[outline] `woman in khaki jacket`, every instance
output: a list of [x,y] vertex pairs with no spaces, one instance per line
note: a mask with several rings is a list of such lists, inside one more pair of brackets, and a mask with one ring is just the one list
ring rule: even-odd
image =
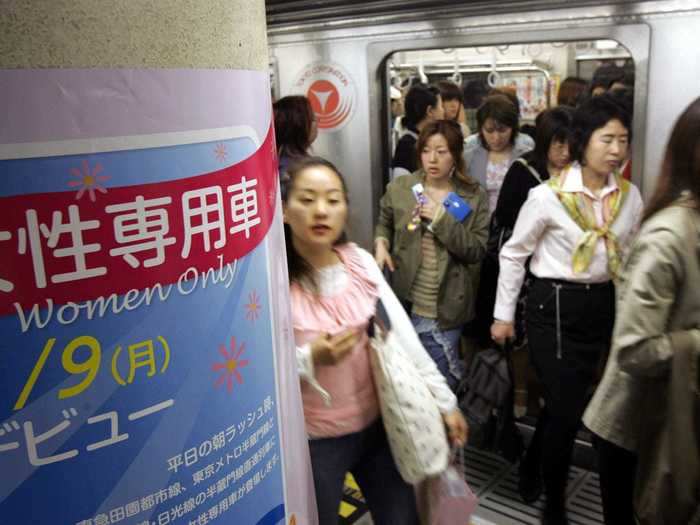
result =
[[386,265],[392,273],[391,283],[396,294],[408,308],[413,323],[422,342],[454,391],[464,369],[458,354],[459,339],[463,326],[474,318],[474,267],[484,256],[488,230],[488,204],[486,194],[477,182],[466,176],[463,157],[463,138],[459,125],[451,121],[440,120],[427,124],[421,131],[417,144],[419,168],[415,173],[393,179],[381,200],[379,221],[375,231],[375,257],[380,269]]
[[[671,135],[656,191],[647,209],[641,230],[628,258],[625,271],[618,289],[617,312],[611,352],[602,381],[584,415],[584,423],[596,434],[601,478],[611,479],[618,485],[615,515],[605,515],[606,524],[634,523],[633,506],[641,523],[658,525],[700,522],[700,440],[697,409],[699,405],[697,367],[691,381],[679,385],[684,366],[671,363],[686,355],[693,356],[686,360],[697,365],[700,347],[700,98],[694,101],[679,118]],[[691,421],[694,416],[696,422],[672,431],[678,420]]]

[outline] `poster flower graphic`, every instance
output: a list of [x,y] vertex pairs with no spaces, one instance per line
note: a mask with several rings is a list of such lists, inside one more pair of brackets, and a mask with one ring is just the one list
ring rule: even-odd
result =
[[222,162],[226,161],[228,154],[228,152],[225,144],[221,143],[217,144],[214,150],[214,154],[217,160],[221,162]]
[[107,190],[99,183],[109,180],[109,176],[104,175],[100,175],[103,169],[102,165],[98,162],[91,170],[88,160],[84,159],[81,164],[81,168],[72,168],[70,171],[71,176],[77,178],[68,182],[68,186],[73,188],[78,187],[80,188],[77,193],[75,199],[79,201],[86,192],[87,192],[91,201],[95,203],[96,197],[96,190],[103,194],[107,194]]
[[254,322],[259,318],[260,314],[261,307],[260,298],[255,290],[250,293],[248,297],[249,301],[245,306],[246,313],[246,317],[249,321]]
[[233,389],[233,379],[235,378],[236,382],[241,385],[243,384],[243,377],[240,372],[240,369],[248,365],[250,360],[240,358],[245,349],[245,343],[241,343],[237,348],[236,343],[236,338],[232,336],[230,342],[230,351],[221,343],[218,349],[220,354],[224,358],[224,362],[217,362],[213,364],[212,369],[215,372],[220,372],[219,376],[215,382],[215,387],[220,387],[225,381],[227,390],[230,394]]

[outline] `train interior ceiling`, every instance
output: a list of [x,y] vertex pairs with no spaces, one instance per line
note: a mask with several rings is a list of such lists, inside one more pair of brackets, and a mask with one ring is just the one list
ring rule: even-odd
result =
[[542,111],[557,104],[557,93],[562,80],[568,77],[577,77],[590,82],[596,70],[602,66],[615,67],[633,76],[634,64],[631,55],[624,47],[614,40],[591,40],[572,42],[545,42],[524,44],[401,51],[393,54],[387,59],[387,74],[391,84],[405,91],[414,83],[434,83],[441,80],[449,80],[463,87],[472,81],[481,81],[492,87],[507,87],[516,91],[521,104],[521,119],[523,124],[532,124],[536,116]]
[[[320,22],[325,23],[335,23],[351,20],[363,19],[363,23],[383,23],[395,16],[401,16],[402,20],[414,17],[418,20],[423,20],[427,8],[437,17],[454,17],[454,9],[458,8],[461,12],[476,12],[497,6],[499,10],[506,10],[512,12],[527,11],[535,9],[555,7],[555,4],[567,4],[568,2],[556,0],[387,0],[354,0],[350,2],[343,0],[266,0],[266,16],[268,27],[275,28]],[[602,2],[598,0],[577,0],[576,4],[582,7],[599,5],[603,3],[608,5],[633,3],[638,0],[617,0]]]

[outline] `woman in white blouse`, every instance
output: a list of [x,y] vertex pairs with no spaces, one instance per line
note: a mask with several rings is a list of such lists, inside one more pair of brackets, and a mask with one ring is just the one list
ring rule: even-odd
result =
[[[566,524],[565,491],[573,444],[596,374],[608,353],[615,314],[613,281],[618,271],[623,254],[637,229],[642,211],[642,201],[638,189],[622,178],[618,170],[626,156],[630,135],[630,116],[614,99],[606,95],[592,99],[578,108],[574,116],[573,162],[556,177],[532,190],[520,212],[512,236],[500,252],[500,270],[493,324],[491,330],[493,340],[500,343],[514,336],[513,321],[516,304],[525,273],[527,260],[531,257],[530,270],[535,278],[529,292],[526,319],[531,360],[543,385],[546,405],[539,419],[533,440],[521,464],[520,493],[527,502],[538,498],[543,479],[547,499],[542,521],[546,524]],[[601,479],[605,506],[610,487]]]

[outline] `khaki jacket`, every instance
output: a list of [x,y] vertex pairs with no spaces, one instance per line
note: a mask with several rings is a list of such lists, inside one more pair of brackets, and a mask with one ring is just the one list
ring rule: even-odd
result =
[[640,438],[635,493],[635,509],[640,525],[700,524],[700,377],[699,372],[700,348],[688,339],[692,336],[687,332],[679,332],[671,335],[673,354],[668,388],[666,394],[666,404],[665,419],[661,428],[648,429]]
[[[483,259],[488,232],[489,211],[486,191],[476,183],[468,184],[455,180],[455,191],[473,210],[461,224],[450,213],[444,213],[430,225],[436,240],[440,286],[438,294],[438,324],[444,330],[459,327],[474,318],[474,301],[477,278],[475,265]],[[407,227],[411,220],[416,201],[411,189],[414,184],[425,182],[425,174],[420,170],[412,174],[399,177],[391,182],[380,202],[380,211],[378,224],[375,230],[375,238],[383,238],[389,241],[391,254],[396,268],[392,275],[392,286],[397,296],[403,301],[407,300],[422,258],[421,245],[422,232],[426,225],[411,232]]]
[[[668,418],[668,394],[671,366],[675,352],[690,350],[700,355],[700,213],[690,198],[683,197],[645,222],[630,252],[621,281],[618,285],[617,312],[612,347],[604,375],[583,417],[585,423],[594,433],[619,446],[637,453],[639,460],[636,503],[643,523],[664,523],[664,521],[649,521],[645,518],[664,508],[671,509],[674,502],[655,499],[659,508],[653,509],[641,501],[649,491],[648,484],[659,477],[660,465],[652,458],[654,446]],[[694,472],[696,484],[699,472]]]

